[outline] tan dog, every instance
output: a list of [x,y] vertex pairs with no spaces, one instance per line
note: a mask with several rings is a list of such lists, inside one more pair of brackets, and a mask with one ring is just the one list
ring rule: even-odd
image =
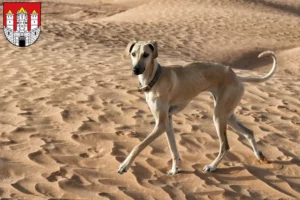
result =
[[131,55],[133,69],[133,73],[138,76],[141,86],[141,90],[145,92],[146,100],[155,119],[155,126],[153,130],[141,143],[134,147],[130,154],[120,166],[118,172],[122,174],[128,170],[134,160],[143,149],[166,131],[172,158],[172,168],[168,173],[173,175],[178,173],[179,159],[172,123],[172,115],[184,109],[193,98],[203,91],[208,91],[214,96],[214,110],[213,121],[216,128],[220,143],[220,148],[219,153],[215,160],[210,164],[205,166],[203,170],[209,172],[214,171],[221,160],[229,149],[226,132],[227,124],[245,136],[249,141],[256,157],[262,162],[268,162],[257,146],[252,131],[245,127],[241,122],[237,121],[234,110],[239,103],[244,92],[244,87],[242,82],[262,82],[268,80],[275,72],[277,63],[277,59],[274,53],[269,51],[261,53],[258,57],[269,56],[273,57],[273,66],[270,72],[265,76],[261,78],[246,77],[238,77],[230,67],[215,63],[201,62],[192,63],[184,67],[161,67],[156,60],[158,53],[156,41],[145,42],[143,41],[131,41],[128,45],[124,53],[124,57]]

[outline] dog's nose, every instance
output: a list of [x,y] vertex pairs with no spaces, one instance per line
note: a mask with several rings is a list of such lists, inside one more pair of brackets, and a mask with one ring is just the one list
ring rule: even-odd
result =
[[135,75],[139,75],[139,70],[140,72],[139,68],[135,67],[133,68],[133,72]]

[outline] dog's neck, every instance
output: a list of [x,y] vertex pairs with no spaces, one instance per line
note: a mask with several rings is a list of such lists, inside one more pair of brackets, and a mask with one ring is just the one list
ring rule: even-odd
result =
[[143,74],[138,75],[138,78],[141,85],[143,87],[148,85],[154,77],[158,67],[158,64],[155,58],[154,60],[152,60],[150,64],[146,68]]

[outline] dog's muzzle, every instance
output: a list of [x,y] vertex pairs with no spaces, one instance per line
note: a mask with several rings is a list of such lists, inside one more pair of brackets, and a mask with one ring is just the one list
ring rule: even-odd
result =
[[134,67],[133,70],[133,74],[135,75],[139,75],[143,73],[144,72],[144,68],[142,69],[139,67]]

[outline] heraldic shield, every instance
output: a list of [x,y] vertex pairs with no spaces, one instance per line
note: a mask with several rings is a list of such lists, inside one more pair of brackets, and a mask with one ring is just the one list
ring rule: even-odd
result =
[[41,2],[3,2],[3,23],[4,33],[8,41],[16,46],[22,47],[26,47],[31,45],[36,42],[40,34],[41,30]]

